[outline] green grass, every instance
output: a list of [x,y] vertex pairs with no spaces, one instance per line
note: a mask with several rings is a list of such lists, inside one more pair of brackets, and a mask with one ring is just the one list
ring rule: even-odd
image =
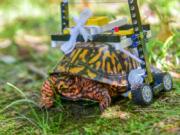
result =
[[[34,74],[33,74],[27,70],[26,62],[21,61],[11,65],[7,65],[3,63],[0,64],[0,68],[5,70],[0,70],[1,79],[0,82],[0,111],[1,109],[0,118],[0,134],[5,135],[18,134],[22,135],[29,134],[46,134],[51,135],[60,134],[65,135],[63,134],[77,135],[82,134],[88,135],[101,134],[106,135],[113,134],[111,135],[126,134],[145,134],[149,135],[164,134],[177,134],[177,128],[179,128],[180,122],[180,108],[179,110],[180,102],[180,82],[177,80],[174,81],[174,90],[169,93],[163,93],[158,97],[157,97],[152,105],[148,107],[144,108],[135,105],[130,101],[126,99],[122,99],[114,103],[106,110],[104,114],[100,114],[98,109],[98,105],[95,104],[91,105],[79,103],[69,102],[62,102],[63,108],[62,106],[58,106],[49,110],[43,110],[39,109],[38,105],[38,100],[39,90],[43,81],[44,80],[39,78]],[[56,63],[61,55],[55,54],[54,59],[53,59],[47,55],[46,57],[37,55],[38,60],[34,64],[43,66],[47,67],[47,64],[52,65]],[[124,114],[129,115],[126,119],[120,117]],[[50,69],[49,66],[46,70]]]
[[[154,103],[151,106],[144,108],[135,105],[130,101],[126,99],[122,99],[112,104],[104,114],[100,114],[97,104],[86,104],[70,102],[63,102],[50,110],[42,110],[38,107],[40,88],[44,80],[28,70],[28,63],[33,63],[37,67],[47,73],[57,62],[62,57],[58,50],[51,49],[47,54],[41,55],[32,53],[29,60],[24,60],[19,57],[17,52],[18,48],[14,45],[1,51],[5,54],[9,54],[18,59],[15,64],[7,64],[0,62],[0,127],[0,135],[9,135],[13,134],[24,135],[40,134],[47,135],[65,134],[76,135],[94,135],[98,134],[101,135],[137,134],[145,134],[150,135],[163,134],[167,135],[172,134],[177,134],[180,126],[180,80],[174,80],[174,90],[169,93],[163,93],[155,99]],[[128,115],[128,118],[122,118],[122,115]]]

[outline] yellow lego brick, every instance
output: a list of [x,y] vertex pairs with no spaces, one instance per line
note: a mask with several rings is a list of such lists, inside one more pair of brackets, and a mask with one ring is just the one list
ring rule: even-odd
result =
[[89,18],[86,24],[88,26],[96,25],[97,26],[101,26],[105,25],[109,23],[109,21],[108,17],[102,16],[100,17],[93,17]]
[[[109,23],[109,21],[108,17],[102,17],[104,16],[100,17],[93,17],[89,18],[86,24],[86,26],[93,26],[94,25],[99,26],[103,26]],[[63,34],[70,34],[70,30],[71,29],[67,28],[63,30]]]
[[128,94],[128,97],[131,101],[132,97],[132,93],[130,91]]
[[66,34],[64,35],[69,34],[70,34],[70,29],[67,28],[63,30],[63,34]]
[[115,35],[119,35],[122,36],[134,34],[134,30],[132,29],[128,29],[130,30],[121,30],[117,32],[115,32]]

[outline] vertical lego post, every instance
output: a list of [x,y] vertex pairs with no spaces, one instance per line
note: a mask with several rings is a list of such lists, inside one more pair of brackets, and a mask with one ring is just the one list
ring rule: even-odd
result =
[[152,73],[150,67],[150,65],[148,61],[146,46],[145,38],[142,26],[140,14],[138,6],[137,0],[128,0],[129,7],[131,15],[132,22],[135,34],[138,36],[138,42],[139,44],[137,48],[138,50],[139,56],[144,62],[145,60],[145,64],[141,64],[141,68],[146,70],[146,73],[147,77],[145,79],[146,83],[152,83],[153,81]]
[[69,27],[69,9],[67,8],[69,8],[68,4],[68,0],[62,0],[61,5],[61,29],[63,34],[64,29]]

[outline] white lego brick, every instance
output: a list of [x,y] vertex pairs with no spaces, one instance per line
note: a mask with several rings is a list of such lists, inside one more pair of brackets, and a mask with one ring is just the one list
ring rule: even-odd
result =
[[68,0],[63,0],[64,3],[68,3]]
[[102,33],[110,31],[114,29],[115,27],[119,27],[124,25],[127,24],[127,19],[125,18],[121,19],[119,19],[112,22],[108,24],[101,27],[102,26],[84,26],[90,31],[91,35],[102,34]]
[[112,30],[116,27],[119,27],[124,25],[128,23],[127,19],[125,18],[121,19],[119,19],[112,22],[106,25],[101,27],[102,31],[102,33]]
[[122,39],[120,43],[108,43],[111,44],[113,46],[115,46],[113,47],[117,50],[120,50],[122,48],[127,48],[132,45],[133,41],[132,42],[131,38],[124,38],[123,41]]
[[146,31],[146,36],[148,39],[152,37],[152,33],[151,30],[147,30],[149,31]]
[[126,48],[132,45],[133,42],[131,38],[125,38],[127,39],[123,39],[120,43],[122,48]]
[[51,47],[54,48],[55,48],[59,47],[65,43],[64,41],[53,41],[52,39],[51,43]]

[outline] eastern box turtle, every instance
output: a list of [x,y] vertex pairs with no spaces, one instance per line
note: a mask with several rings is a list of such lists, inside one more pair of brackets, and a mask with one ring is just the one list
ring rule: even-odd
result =
[[116,51],[112,46],[106,44],[100,43],[79,43],[74,51],[70,55],[62,57],[63,58],[54,70],[54,72],[50,74],[49,78],[44,84],[41,91],[42,97],[42,105],[48,108],[52,106],[54,101],[54,94],[56,93],[60,94],[65,97],[73,100],[84,99],[89,99],[94,100],[99,102],[101,110],[103,110],[110,105],[111,101],[111,97],[119,95],[127,91],[128,87],[127,74],[132,68],[136,68],[140,65],[138,63],[124,54]]

